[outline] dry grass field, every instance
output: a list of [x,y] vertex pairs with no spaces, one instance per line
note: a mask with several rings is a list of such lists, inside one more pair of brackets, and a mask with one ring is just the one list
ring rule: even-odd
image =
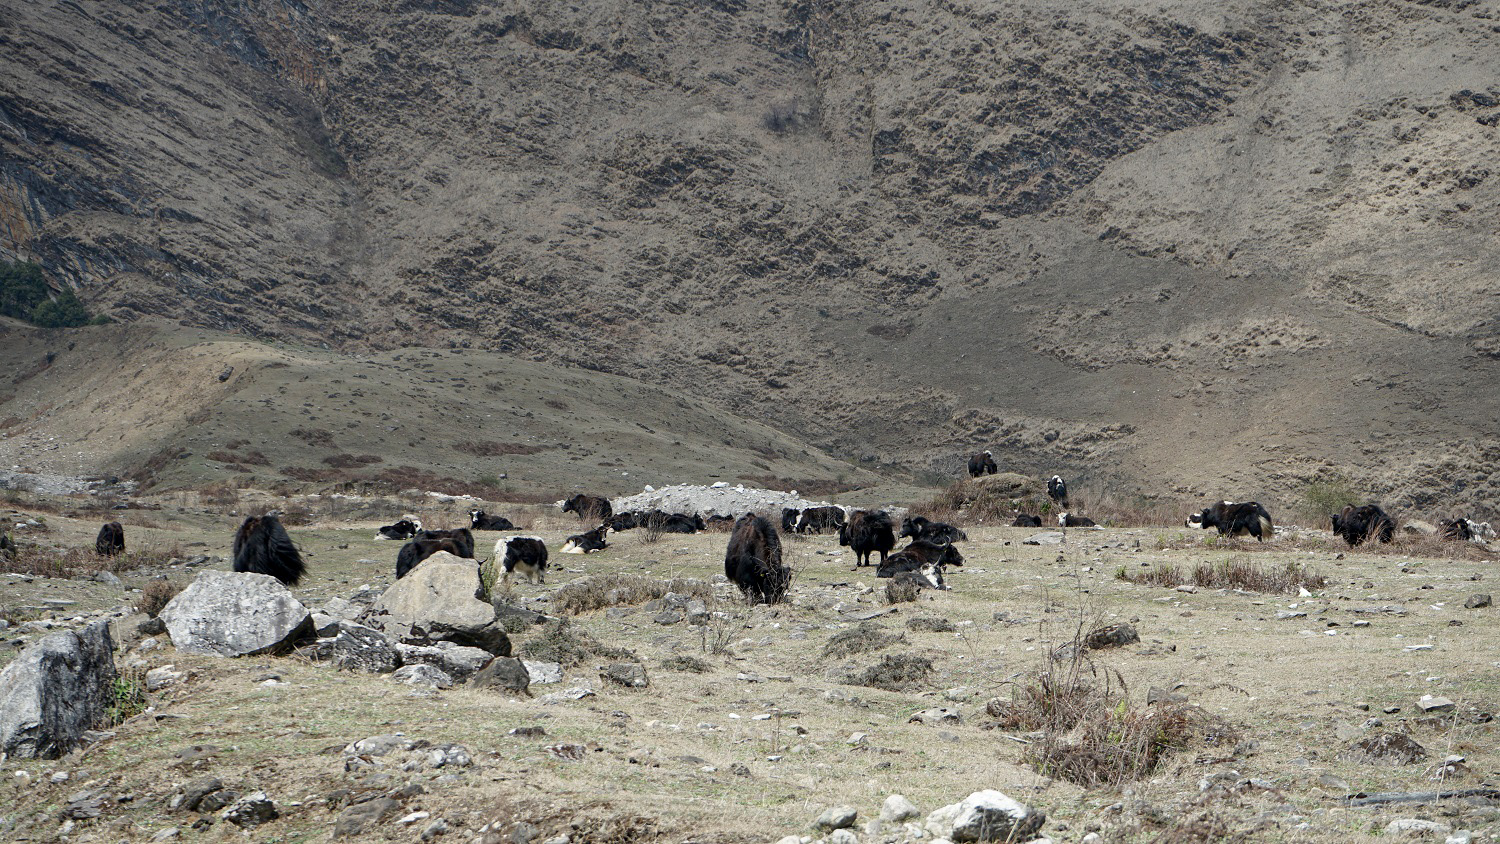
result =
[[[1106,841],[1375,841],[1393,818],[1425,818],[1493,836],[1500,830],[1500,807],[1484,797],[1362,807],[1345,805],[1351,794],[1479,789],[1500,774],[1493,714],[1500,705],[1500,647],[1494,608],[1464,609],[1467,597],[1493,589],[1494,556],[1477,546],[1410,545],[1350,551],[1321,531],[1296,531],[1260,548],[1174,527],[1071,531],[1062,545],[1023,545],[1035,530],[975,526],[947,592],[924,591],[917,601],[887,604],[884,585],[830,537],[790,538],[785,545],[796,576],[789,605],[745,607],[726,584],[713,585],[708,624],[657,624],[654,609],[636,604],[569,615],[565,633],[583,654],[559,684],[533,685],[528,698],[481,690],[409,688],[385,676],[340,672],[295,655],[228,660],[178,654],[166,643],[142,651],[132,620],[119,624],[121,651],[186,673],[185,679],[150,696],[150,711],[113,728],[114,736],[55,762],[9,760],[0,774],[0,838],[21,841],[136,841],[173,827],[189,841],[245,840],[237,827],[166,808],[181,783],[210,774],[241,794],[264,789],[282,815],[248,834],[253,841],[325,841],[345,803],[373,794],[397,794],[399,811],[355,840],[412,841],[437,817],[450,827],[441,840],[546,840],[567,834],[572,842],[773,842],[787,835],[816,835],[810,824],[827,806],[857,807],[860,841],[900,840],[900,829],[866,830],[887,794],[902,793],[925,813],[991,787],[1047,811],[1044,835],[1071,842],[1097,830]],[[1038,754],[1084,739],[1006,723],[1045,673],[1054,682],[1071,672],[1112,691],[1098,755],[1107,757],[1119,726],[1168,708],[1200,726],[1161,746],[1153,768],[1087,787],[1032,764]],[[667,535],[652,543],[636,531],[616,535],[610,549],[587,557],[556,554],[545,586],[518,582],[508,599],[547,613],[556,593],[613,573],[714,582],[722,570],[725,534]],[[296,591],[308,606],[392,581],[397,544],[370,539],[384,517],[346,504],[335,514],[324,500],[291,529],[313,572]],[[236,518],[182,493],[159,510],[120,510],[132,548],[225,556]],[[132,603],[139,596],[87,580],[5,577],[0,606],[13,621]],[[1171,565],[1188,575],[1201,564],[1222,570],[1299,572],[1327,579],[1308,595],[1139,584],[1131,580]],[[341,751],[357,739],[393,733],[435,745],[461,743],[474,761],[471,767],[429,769],[419,751],[360,760]],[[91,542],[98,514],[21,500],[18,511],[46,517],[48,542],[69,548]],[[1410,765],[1374,764],[1345,754],[1353,742],[1385,732],[1409,734],[1428,754]],[[1095,627],[1132,624],[1141,641],[1054,662],[1049,655]],[[544,507],[500,507],[555,548],[579,523]],[[620,658],[619,648],[647,667],[649,688],[608,685],[598,669]],[[60,816],[70,798],[90,789],[109,794],[101,818],[68,822]],[[521,653],[556,650],[555,628],[534,627],[511,637]],[[186,583],[191,569],[155,566],[120,573],[129,590],[161,575]],[[423,522],[459,524],[461,505],[427,504]],[[861,685],[894,678],[890,656],[917,666],[904,685]],[[1425,715],[1417,704],[1424,694],[1450,698],[1454,710]],[[957,712],[957,721],[913,722],[914,714],[943,707]],[[1435,775],[1450,754],[1465,757],[1445,778]],[[594,694],[575,700],[547,697],[577,687]],[[64,609],[44,610],[46,598],[78,601]]]

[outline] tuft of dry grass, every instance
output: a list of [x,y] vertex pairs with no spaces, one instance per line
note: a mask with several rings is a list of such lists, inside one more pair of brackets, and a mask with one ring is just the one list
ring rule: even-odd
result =
[[886,582],[885,597],[888,604],[895,604],[916,601],[920,594],[920,586],[908,579],[891,579]]
[[697,673],[707,673],[713,670],[712,665],[701,659],[688,655],[677,655],[661,661],[661,668],[670,671]]
[[1218,562],[1200,561],[1189,574],[1174,564],[1161,565],[1138,573],[1129,573],[1122,567],[1116,573],[1117,578],[1141,585],[1150,585],[1171,588],[1184,585],[1191,585],[1201,588],[1226,588],[1273,594],[1297,594],[1300,589],[1323,588],[1327,583],[1327,579],[1295,561],[1289,561],[1279,567],[1259,565],[1243,556],[1238,555]]
[[946,633],[956,632],[957,628],[954,623],[944,618],[929,616],[917,616],[906,620],[906,627],[912,631]]
[[985,707],[1001,728],[1040,733],[1040,739],[1029,745],[1022,758],[1043,775],[1064,779],[1085,787],[1117,787],[1150,774],[1170,753],[1202,743],[1218,744],[1235,741],[1234,731],[1225,721],[1187,703],[1161,702],[1142,707],[1130,704],[1127,685],[1118,670],[1100,667],[1086,656],[1080,625],[1067,659],[1045,661],[1040,669],[1027,679],[1012,682],[1010,700],[993,699]]
[[864,670],[850,674],[845,681],[851,684],[883,689],[889,691],[907,691],[927,684],[934,672],[932,659],[914,654],[884,655],[879,663]]
[[53,578],[65,578],[108,571],[116,574],[141,568],[167,565],[170,560],[184,556],[182,550],[175,544],[167,548],[130,550],[114,556],[101,556],[95,553],[92,547],[64,549],[34,544],[18,544],[12,553],[0,555],[0,573],[14,573]]
[[153,618],[157,617],[161,611],[185,586],[181,584],[162,578],[149,581],[143,588],[140,596],[135,605],[136,610],[144,613]]
[[856,654],[872,652],[900,643],[906,643],[905,635],[887,633],[876,623],[865,621],[850,629],[839,632],[829,639],[822,651],[823,658],[845,658]]
[[547,623],[527,637],[516,650],[516,656],[533,660],[556,662],[566,667],[575,667],[591,659],[602,658],[619,661],[638,661],[638,657],[630,650],[603,645],[586,632],[572,627],[567,619],[560,619]]
[[677,578],[665,580],[627,574],[608,574],[588,577],[574,581],[560,588],[552,597],[553,606],[561,613],[573,615],[614,606],[635,605],[663,597],[670,592],[684,595],[707,602],[713,598],[712,587],[704,580]]

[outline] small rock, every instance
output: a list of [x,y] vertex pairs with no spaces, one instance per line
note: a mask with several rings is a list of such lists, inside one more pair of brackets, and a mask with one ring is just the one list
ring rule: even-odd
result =
[[253,827],[277,818],[279,813],[274,804],[264,792],[254,792],[236,801],[220,815],[225,820],[243,828]]
[[1465,601],[1464,606],[1467,609],[1475,609],[1488,607],[1492,605],[1492,595],[1480,593],[1471,596]]
[[335,822],[332,836],[334,839],[357,836],[373,825],[382,822],[395,814],[401,808],[398,802],[387,796],[346,807],[339,815]]
[[937,724],[954,724],[959,723],[961,719],[960,712],[955,709],[944,707],[925,709],[915,713],[908,719],[908,723]]
[[879,819],[886,822],[901,822],[919,816],[920,812],[917,807],[901,794],[892,794],[887,797],[880,810]]
[[530,676],[523,662],[519,659],[511,657],[495,657],[491,662],[474,675],[469,684],[472,688],[489,688],[526,695],[529,695]]
[[1418,706],[1425,712],[1441,712],[1450,711],[1455,708],[1454,702],[1444,697],[1429,695],[1423,695],[1418,702]]
[[409,685],[423,685],[443,689],[450,688],[453,684],[452,678],[440,669],[435,666],[422,663],[418,663],[397,668],[391,675],[392,680]]
[[529,676],[531,685],[560,683],[564,677],[563,667],[560,663],[554,662],[522,660],[524,666]]
[[1352,760],[1394,765],[1404,765],[1413,764],[1427,756],[1427,750],[1407,735],[1399,733],[1383,733],[1357,741],[1342,755]]
[[1428,820],[1418,819],[1400,819],[1389,822],[1384,831],[1386,835],[1408,837],[1423,837],[1439,835],[1446,835],[1451,831],[1451,827],[1446,824]]
[[958,842],[989,841],[1026,841],[1035,835],[1045,821],[1045,814],[996,790],[983,790],[971,794],[960,803],[940,808],[929,815],[926,824],[928,833]]
[[629,688],[645,688],[649,686],[649,680],[644,666],[639,663],[616,663],[605,666],[601,671],[601,677],[610,682]]
[[449,830],[449,826],[445,819],[438,818],[424,827],[419,836],[421,841],[429,841],[436,837],[444,834]]
[[168,664],[146,671],[146,689],[151,692],[156,692],[175,684],[186,675],[182,672],[176,672],[174,664]]
[[853,826],[857,819],[857,809],[845,806],[831,807],[823,812],[814,823],[815,828],[826,830],[846,829]]
[[849,829],[835,829],[828,837],[828,844],[858,844],[858,838],[856,834]]

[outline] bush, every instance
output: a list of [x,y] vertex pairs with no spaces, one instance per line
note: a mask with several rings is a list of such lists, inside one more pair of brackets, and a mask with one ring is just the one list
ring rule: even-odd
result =
[[663,580],[628,574],[610,574],[593,576],[574,581],[562,587],[553,595],[552,604],[558,612],[573,615],[614,606],[641,604],[662,597],[672,592],[707,602],[713,598],[712,587],[702,580],[679,578]]
[[863,671],[850,675],[847,680],[850,684],[867,686],[892,691],[904,691],[926,683],[934,671],[932,659],[912,654],[898,654],[883,656],[881,662]]
[[826,643],[822,653],[825,658],[840,658],[873,651],[906,641],[903,634],[886,634],[879,625],[867,621],[860,623],[857,627],[843,631],[835,635]]
[[1174,565],[1166,564],[1133,575],[1122,568],[1116,572],[1117,578],[1138,584],[1162,586],[1168,588],[1191,584],[1200,588],[1223,588],[1275,594],[1298,594],[1299,589],[1316,589],[1326,585],[1326,579],[1295,561],[1288,562],[1280,566],[1262,567],[1243,556],[1238,555],[1227,560],[1198,563],[1189,575]]
[[135,605],[137,611],[144,613],[153,618],[157,617],[162,610],[184,587],[180,584],[163,578],[149,581],[143,588],[142,592]]
[[107,322],[105,317],[92,318],[71,288],[64,287],[55,295],[50,292],[40,266],[32,262],[4,263],[0,267],[0,314],[28,321],[42,327],[70,327]]
[[1313,481],[1303,492],[1303,515],[1317,524],[1325,524],[1330,514],[1339,512],[1346,506],[1360,503],[1360,497],[1354,490],[1352,482],[1344,475],[1332,475],[1326,478]]
[[516,650],[516,656],[533,660],[557,662],[566,667],[575,667],[594,658],[602,658],[619,661],[638,661],[638,657],[629,650],[607,646],[597,641],[586,632],[573,629],[567,619],[559,619],[546,624],[527,638]]

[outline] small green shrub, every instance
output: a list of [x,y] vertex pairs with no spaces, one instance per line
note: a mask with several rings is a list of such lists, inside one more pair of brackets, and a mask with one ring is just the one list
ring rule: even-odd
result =
[[1303,515],[1316,523],[1325,522],[1330,514],[1338,513],[1346,506],[1358,504],[1360,497],[1347,477],[1335,474],[1310,483],[1303,493]]

